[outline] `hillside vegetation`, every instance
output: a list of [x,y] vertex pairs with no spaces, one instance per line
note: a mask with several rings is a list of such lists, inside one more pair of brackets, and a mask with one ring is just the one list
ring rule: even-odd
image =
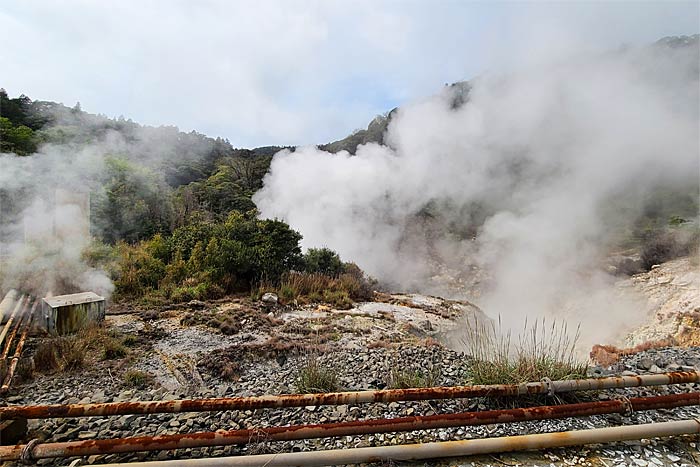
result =
[[[52,189],[63,187],[90,191],[90,233],[94,241],[83,255],[92,267],[106,269],[116,285],[116,297],[175,300],[204,299],[234,292],[284,289],[289,300],[301,297],[342,302],[367,296],[367,281],[354,265],[344,264],[333,252],[322,248],[303,255],[300,246],[301,235],[279,220],[258,220],[253,195],[260,190],[274,154],[285,148],[271,146],[252,149],[235,148],[224,138],[211,138],[196,132],[185,133],[172,126],[148,127],[121,117],[115,119],[87,113],[77,104],[73,107],[46,101],[35,101],[24,95],[13,98],[0,88],[0,152],[6,160],[40,158],[43,172],[54,175],[55,186],[38,187],[30,179],[18,186],[0,186],[0,246],[21,235],[22,215],[34,203],[39,188]],[[685,185],[659,183],[648,196],[622,192],[607,205],[604,215],[617,234],[608,250],[642,258],[617,269],[621,273],[632,273],[694,250],[698,244],[698,180],[693,175]],[[425,231],[426,242],[438,235],[467,240],[478,236],[484,221],[495,212],[487,203],[443,206],[446,200],[430,200],[410,218],[413,225]],[[330,152],[347,151],[353,155],[359,145],[368,143],[391,144],[385,137],[399,108],[392,110],[345,138],[319,147]],[[467,81],[446,86],[454,109],[468,104],[471,87]],[[346,274],[358,281],[303,280],[291,273],[320,274],[331,280]],[[681,40],[665,39],[658,43],[665,47],[682,47],[697,43],[697,36]],[[627,216],[619,216],[633,205],[641,214],[630,224]],[[328,298],[318,289],[319,283],[334,288],[335,298]],[[459,212],[459,221],[442,219],[440,212]],[[522,169],[515,162],[504,169],[517,176]],[[60,165],[76,153],[88,155]]]
[[[303,256],[300,245],[301,235],[279,220],[258,220],[252,196],[260,187],[273,155],[283,148],[236,149],[226,140],[209,138],[196,132],[184,133],[173,127],[144,127],[124,118],[113,119],[83,112],[78,104],[72,108],[51,102],[33,101],[25,95],[11,99],[3,89],[0,93],[2,116],[2,150],[11,158],[46,157],[47,169],[57,171],[54,189],[67,184],[60,173],[75,170],[90,190],[90,232],[94,240],[82,254],[88,265],[108,271],[115,285],[115,298],[155,301],[217,298],[235,292],[278,291],[283,283],[289,284],[291,270],[311,281],[333,281],[342,300],[367,298],[369,283],[357,266],[343,263],[335,252],[325,249],[311,249]],[[0,241],[10,242],[22,220],[23,212],[36,201],[28,180],[21,188],[0,187],[1,222]],[[62,164],[58,158],[86,149],[92,151],[100,163],[97,171],[72,167],[73,161]],[[311,299],[334,301],[338,296],[311,293]],[[311,291],[286,292],[289,300],[307,296]],[[345,274],[346,280],[336,280]]]

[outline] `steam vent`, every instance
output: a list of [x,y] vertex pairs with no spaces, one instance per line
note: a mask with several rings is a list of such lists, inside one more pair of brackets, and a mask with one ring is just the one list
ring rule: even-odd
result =
[[85,292],[81,293],[49,297],[43,299],[42,304],[42,314],[48,331],[53,334],[57,334],[61,335],[75,332],[86,327],[90,324],[103,321],[105,314],[105,299],[93,292]]

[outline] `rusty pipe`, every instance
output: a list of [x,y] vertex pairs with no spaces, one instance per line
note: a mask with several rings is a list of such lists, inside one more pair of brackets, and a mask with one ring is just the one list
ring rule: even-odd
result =
[[674,436],[700,433],[700,419],[685,420],[646,424],[549,433],[467,440],[388,446],[271,454],[230,457],[172,460],[131,463],[106,464],[102,467],[132,467],[136,465],[144,467],[195,467],[199,466],[216,467],[231,467],[236,466],[257,467],[322,466],[367,463],[389,461],[406,461],[487,454],[613,442]]
[[18,313],[19,309],[24,307],[28,298],[22,295],[18,301],[11,314],[8,320],[0,333],[0,345],[2,345],[4,341],[6,335],[14,320],[17,313]]
[[[27,301],[22,309],[17,323],[14,327],[7,340],[5,344],[5,347],[0,358],[3,360],[7,358],[11,349],[12,344],[15,338],[18,331],[22,328],[23,322],[27,316],[27,309],[29,306],[29,301]],[[32,315],[36,307],[36,300],[30,312]]]
[[0,420],[19,418],[34,419],[137,414],[217,411],[230,410],[247,410],[251,409],[371,403],[385,403],[397,401],[411,401],[544,394],[617,388],[693,383],[700,381],[700,372],[674,372],[650,375],[609,377],[589,379],[533,382],[511,385],[486,385],[400,389],[385,390],[307,394],[265,395],[266,396],[158,401],[118,402],[91,404],[50,405],[32,406],[12,406],[0,407]]
[[0,356],[0,360],[5,360],[10,352],[12,344],[13,343],[18,331],[22,326],[22,322],[25,316],[25,313],[21,313],[18,320],[16,324],[13,328],[6,340],[4,348]]
[[15,289],[10,289],[0,303],[0,324],[4,320],[4,316],[9,314],[13,308],[15,304],[18,297],[18,293]]
[[[181,434],[137,437],[118,439],[108,439],[39,444],[32,449],[32,457],[36,459],[167,450],[247,444],[253,441],[290,441],[294,440],[432,429],[576,417],[661,409],[700,405],[700,392],[673,395],[551,406],[478,412],[467,412],[426,416],[415,416],[390,419],[379,419],[327,424],[303,425]],[[18,460],[26,445],[0,446],[0,461]]]
[[16,346],[15,351],[6,375],[0,388],[0,395],[8,391],[14,374],[14,372],[21,357],[22,350],[31,327],[33,319],[35,307],[37,306],[38,301],[35,301],[27,323],[23,330],[19,340]]

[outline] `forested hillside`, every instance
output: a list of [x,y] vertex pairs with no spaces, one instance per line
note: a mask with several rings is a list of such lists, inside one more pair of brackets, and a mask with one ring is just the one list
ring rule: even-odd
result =
[[[41,251],[28,253],[26,244],[17,241],[39,199],[44,203],[54,189],[88,190],[90,198],[90,231],[94,240],[83,249],[80,259],[92,268],[105,270],[115,285],[116,298],[145,298],[149,300],[182,300],[211,298],[238,291],[277,290],[291,272],[324,273],[331,282],[344,276],[344,281],[334,282],[336,295],[326,298],[345,303],[367,292],[362,274],[354,265],[344,266],[336,254],[326,249],[313,249],[303,256],[299,243],[301,236],[281,221],[258,219],[251,197],[260,187],[273,155],[283,148],[237,149],[226,140],[210,138],[196,132],[184,133],[173,127],[147,127],[122,118],[112,119],[82,111],[79,104],[72,108],[51,102],[35,101],[24,95],[11,99],[4,90],[0,93],[2,116],[2,153],[0,167],[5,169],[6,182],[0,188],[0,241],[15,247],[8,261],[31,263],[41,255],[44,259],[56,256],[56,251],[43,251],[39,245],[29,245]],[[15,274],[11,263],[5,270],[4,288],[30,286],[22,283],[22,276],[32,276],[29,272]],[[67,277],[52,282],[70,290],[82,287],[77,278]],[[285,298],[292,300],[302,292],[287,287]],[[26,176],[11,181],[13,171]],[[61,267],[67,270],[66,259],[61,257]],[[340,286],[354,284],[355,289]]]
[[[235,148],[229,141],[167,126],[143,126],[122,117],[116,119],[83,111],[79,103],[72,107],[45,101],[35,101],[25,95],[13,98],[0,89],[0,253],[11,266],[0,270],[2,288],[28,286],[25,278],[34,276],[35,265],[61,261],[61,270],[70,270],[70,275],[49,282],[68,291],[84,288],[84,266],[105,272],[116,287],[116,297],[179,300],[214,297],[236,291],[259,290],[259,286],[283,290],[288,300],[304,294],[323,295],[318,280],[332,292],[325,298],[342,304],[368,294],[363,275],[355,265],[344,265],[335,253],[326,249],[312,249],[304,256],[300,247],[301,235],[279,220],[260,220],[252,198],[261,188],[273,156],[284,148],[273,146],[250,149]],[[687,253],[697,244],[698,178],[690,175],[683,183],[656,180],[654,186],[632,187],[613,195],[602,214],[614,235],[608,251],[636,255],[635,261],[623,261],[615,272],[633,273],[674,256]],[[402,239],[417,237],[428,252],[444,238],[465,243],[478,237],[485,222],[509,201],[478,195],[463,205],[452,199],[427,199],[408,216]],[[52,190],[65,188],[89,194],[90,244],[75,243],[83,250],[66,260],[65,245],[48,247],[25,241],[27,225],[47,218],[42,209]],[[354,155],[361,144],[376,143],[391,147],[390,128],[402,109],[398,108],[373,119],[365,130],[359,130],[343,139],[318,147],[330,153],[346,151]],[[528,159],[515,154],[505,156],[497,171],[516,185],[527,182]],[[460,81],[441,90],[450,111],[457,111],[469,103],[472,84]],[[697,47],[698,36],[663,39],[653,46],[663,53],[674,48]],[[288,276],[293,270],[328,275],[306,282]],[[641,213],[630,221],[630,207]],[[23,265],[20,272],[13,271],[13,263]],[[79,261],[81,266],[64,267]]]

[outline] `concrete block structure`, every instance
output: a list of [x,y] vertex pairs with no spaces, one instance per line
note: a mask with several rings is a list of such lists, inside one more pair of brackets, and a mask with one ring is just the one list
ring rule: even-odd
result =
[[64,295],[44,298],[42,301],[42,317],[49,333],[61,335],[73,333],[88,326],[93,323],[98,323],[104,320],[105,312],[105,299],[93,292],[84,292],[79,294]]

